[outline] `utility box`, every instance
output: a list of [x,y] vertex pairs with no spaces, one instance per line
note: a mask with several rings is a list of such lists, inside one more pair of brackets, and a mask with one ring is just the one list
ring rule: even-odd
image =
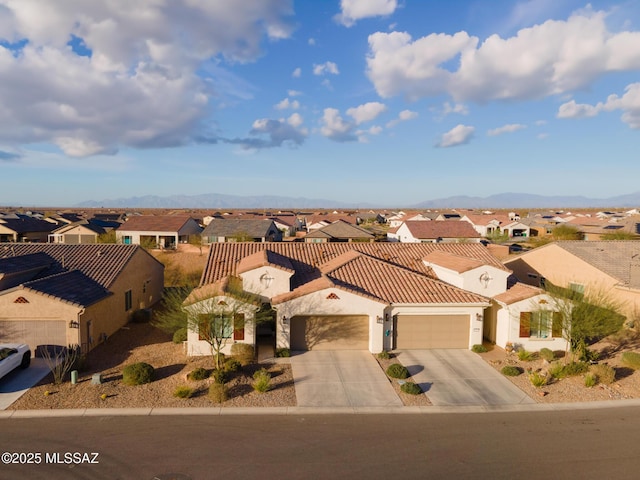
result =
[[93,384],[97,385],[102,384],[102,374],[100,373],[96,373],[92,375],[91,385],[92,384]]

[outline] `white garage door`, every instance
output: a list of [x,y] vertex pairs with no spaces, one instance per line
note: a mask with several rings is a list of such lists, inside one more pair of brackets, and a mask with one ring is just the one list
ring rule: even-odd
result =
[[420,316],[398,315],[395,325],[395,341],[397,349],[419,349],[442,348],[469,348],[469,315],[428,315]]
[[290,319],[290,349],[294,351],[305,350],[368,350],[369,332],[369,316],[350,316],[295,316]]

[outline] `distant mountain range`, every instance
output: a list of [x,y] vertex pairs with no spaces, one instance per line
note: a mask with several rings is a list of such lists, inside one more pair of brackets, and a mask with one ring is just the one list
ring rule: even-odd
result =
[[[267,196],[237,196],[211,193],[198,195],[146,196],[82,202],[74,207],[93,208],[167,208],[230,209],[303,209],[320,208],[327,209],[361,208],[371,209],[392,207],[363,203],[358,205],[323,199],[312,199],[301,197]],[[503,193],[485,197],[457,196],[425,201],[414,205],[398,206],[403,208],[424,209],[462,208],[477,209],[544,208],[620,208],[640,206],[640,192],[630,194],[598,199],[581,196],[547,196],[519,193]]]

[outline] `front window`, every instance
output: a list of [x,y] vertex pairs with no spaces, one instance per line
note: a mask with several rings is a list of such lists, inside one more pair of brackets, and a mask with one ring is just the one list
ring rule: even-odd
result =
[[559,313],[546,310],[531,312],[521,312],[520,317],[520,338],[548,339],[549,338],[562,336],[561,317]]
[[125,293],[125,311],[127,311],[131,310],[132,306],[132,292],[131,290],[127,290]]
[[231,338],[234,330],[234,327],[231,315],[215,314],[198,314],[199,326],[199,340],[211,341],[212,339],[219,338],[227,339]]

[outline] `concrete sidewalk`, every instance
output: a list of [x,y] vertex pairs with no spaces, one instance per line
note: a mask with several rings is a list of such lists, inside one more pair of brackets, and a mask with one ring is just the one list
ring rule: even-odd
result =
[[312,351],[295,353],[290,359],[295,385],[298,407],[402,407],[402,403],[374,358],[368,351],[350,350],[338,350],[334,351]]

